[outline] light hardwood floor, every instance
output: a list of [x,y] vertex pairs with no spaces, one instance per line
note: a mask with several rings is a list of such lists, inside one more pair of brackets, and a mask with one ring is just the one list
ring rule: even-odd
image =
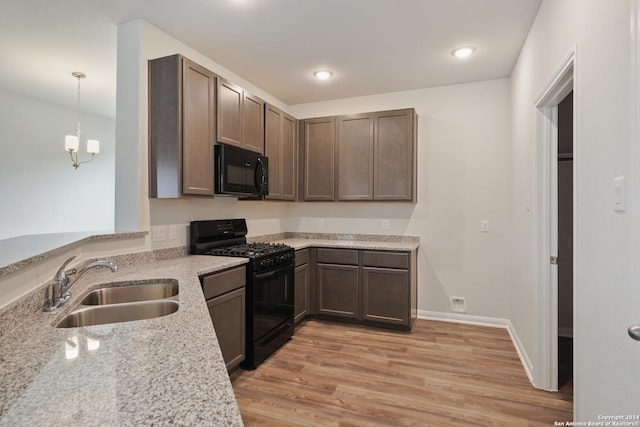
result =
[[506,330],[502,329],[432,321],[418,320],[412,334],[309,320],[297,329],[294,338],[254,371],[237,371],[231,377],[234,390],[245,425],[284,426],[457,426],[480,425],[521,426],[552,426],[554,421],[572,421],[572,383],[567,384],[558,394],[537,390],[530,384]]

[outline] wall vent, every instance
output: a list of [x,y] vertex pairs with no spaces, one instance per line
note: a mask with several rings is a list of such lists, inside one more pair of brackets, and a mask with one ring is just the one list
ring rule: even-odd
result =
[[466,313],[466,297],[464,297],[450,296],[450,308],[452,312],[461,313]]

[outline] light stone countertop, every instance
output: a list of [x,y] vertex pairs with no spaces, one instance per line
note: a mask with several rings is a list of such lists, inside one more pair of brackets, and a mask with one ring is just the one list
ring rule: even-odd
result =
[[287,238],[278,240],[273,243],[282,243],[292,247],[297,250],[313,247],[352,249],[383,250],[392,251],[415,251],[419,246],[419,242],[408,241],[396,242],[392,241],[346,240],[318,239],[295,238]]
[[[23,318],[12,319],[10,313],[2,318],[2,322],[13,322],[17,325],[0,337],[0,426],[33,425],[43,426],[50,425],[86,426],[93,425],[139,426],[143,425],[170,426],[202,425],[213,426],[242,426],[242,421],[197,276],[244,264],[248,260],[240,258],[201,256],[189,256],[122,267],[117,273],[98,270],[83,277],[71,290],[73,297],[61,311],[52,313],[37,312]],[[149,279],[177,279],[179,283],[179,308],[177,312],[160,318],[80,328],[58,329],[51,326],[61,319],[87,293],[104,283]]]

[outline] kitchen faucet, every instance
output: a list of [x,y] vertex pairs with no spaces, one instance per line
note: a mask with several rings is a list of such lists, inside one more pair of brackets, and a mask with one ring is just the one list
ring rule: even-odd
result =
[[[72,256],[66,260],[56,273],[55,282],[51,287],[51,289],[48,304],[44,307],[44,311],[54,311],[66,303],[71,296],[69,290],[79,279],[84,274],[91,269],[103,266],[110,268],[112,272],[117,272],[117,266],[111,262],[106,260],[97,260],[86,265],[79,270],[73,269],[65,271],[65,267],[76,257]],[[71,283],[70,276],[72,276],[75,275],[75,279],[73,283]]]

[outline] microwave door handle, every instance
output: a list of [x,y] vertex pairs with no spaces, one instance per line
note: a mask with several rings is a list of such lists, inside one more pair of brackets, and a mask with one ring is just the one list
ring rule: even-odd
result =
[[[266,180],[264,164],[263,165],[262,160],[259,156],[256,163],[256,168],[254,177],[255,185],[258,190],[258,195],[263,195],[264,189],[265,183],[266,185]],[[258,169],[260,169],[260,176],[258,179]]]
[[262,193],[261,179],[259,179],[258,174],[258,170],[261,169],[260,160],[258,159],[256,163],[255,169],[254,172],[254,183],[255,187],[258,191],[258,195]]

